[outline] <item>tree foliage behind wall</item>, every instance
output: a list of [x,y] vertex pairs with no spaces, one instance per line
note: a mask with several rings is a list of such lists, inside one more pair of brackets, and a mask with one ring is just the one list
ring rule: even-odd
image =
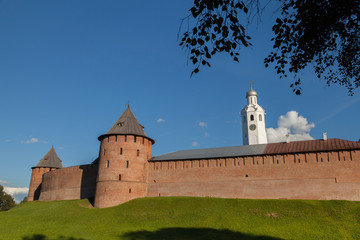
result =
[[0,211],[6,211],[14,207],[16,204],[12,196],[8,194],[4,191],[4,188],[1,184],[0,186]]
[[[275,37],[270,40],[274,43],[273,50],[264,61],[266,67],[273,66],[280,78],[291,78],[290,88],[297,94],[301,94],[301,72],[306,68],[311,67],[317,78],[325,80],[326,85],[338,84],[347,88],[349,95],[354,95],[354,90],[360,86],[360,0],[278,0],[281,5],[279,15],[272,29]],[[182,20],[181,31],[184,24],[188,26],[182,34],[180,45],[187,51],[189,59],[194,66],[191,75],[199,72],[200,67],[206,66],[210,67],[210,59],[219,52],[226,52],[234,61],[238,61],[241,47],[251,46],[250,39],[242,22],[240,20],[242,16],[249,16],[249,11],[258,14],[266,5],[269,1],[251,0],[247,1],[239,0],[194,0],[194,6],[189,10],[190,14]]]

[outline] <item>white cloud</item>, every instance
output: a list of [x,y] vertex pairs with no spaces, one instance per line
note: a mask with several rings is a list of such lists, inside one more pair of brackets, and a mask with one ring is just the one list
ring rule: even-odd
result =
[[282,142],[286,141],[286,135],[289,134],[290,136],[290,141],[311,140],[314,138],[310,136],[311,129],[315,127],[315,123],[308,123],[308,120],[302,116],[299,116],[298,112],[294,111],[289,111],[285,115],[281,115],[278,120],[278,128],[267,128],[266,130],[267,134],[268,142]]
[[13,196],[15,195],[22,194],[27,194],[29,190],[27,187],[10,187],[4,186],[4,191]]
[[165,122],[165,120],[161,118],[158,118],[157,121],[157,123]]
[[197,124],[201,127],[207,127],[207,123],[205,122],[199,122],[199,124]]
[[209,136],[209,133],[205,132],[204,136],[207,137]]
[[64,149],[65,148],[61,146],[57,148],[59,149],[60,150]]
[[36,143],[40,140],[37,138],[32,138],[29,140],[25,141],[26,144]]
[[195,141],[193,141],[192,144],[193,147],[195,147],[199,145],[199,143]]
[[9,139],[5,139],[4,142],[11,142],[11,140]]
[[2,180],[0,180],[0,184],[9,184],[9,182]]
[[21,200],[28,194],[29,188],[25,187],[10,187],[4,186],[4,191],[13,197],[16,203],[20,203]]

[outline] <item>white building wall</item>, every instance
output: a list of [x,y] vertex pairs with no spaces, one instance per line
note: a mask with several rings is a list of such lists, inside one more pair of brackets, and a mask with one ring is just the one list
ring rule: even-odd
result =
[[257,104],[257,95],[255,91],[251,89],[247,94],[247,105],[242,109],[241,113],[243,136],[243,145],[263,144],[267,144],[267,140],[265,124],[265,111],[261,106]]

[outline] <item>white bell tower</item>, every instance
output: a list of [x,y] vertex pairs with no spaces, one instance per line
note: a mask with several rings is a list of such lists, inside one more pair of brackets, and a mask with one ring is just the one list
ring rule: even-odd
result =
[[257,94],[252,88],[252,84],[250,81],[250,89],[246,95],[247,101],[247,105],[243,108],[241,112],[243,139],[243,145],[266,144],[267,142],[267,137],[265,127],[265,111],[261,106],[257,104]]

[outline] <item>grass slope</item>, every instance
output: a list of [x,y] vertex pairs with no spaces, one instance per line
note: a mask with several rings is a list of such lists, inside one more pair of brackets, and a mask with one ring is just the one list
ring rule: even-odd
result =
[[103,209],[92,208],[87,200],[80,200],[45,202],[32,202],[26,203],[6,212],[0,212],[0,239],[41,240],[55,239],[70,240],[80,240],[107,239],[122,240],[189,239],[242,239],[255,240],[266,239],[270,240],[289,239],[360,239],[360,202],[340,201],[277,200],[256,200],[174,197],[168,198],[167,197],[151,198],[137,199],[115,207]]

